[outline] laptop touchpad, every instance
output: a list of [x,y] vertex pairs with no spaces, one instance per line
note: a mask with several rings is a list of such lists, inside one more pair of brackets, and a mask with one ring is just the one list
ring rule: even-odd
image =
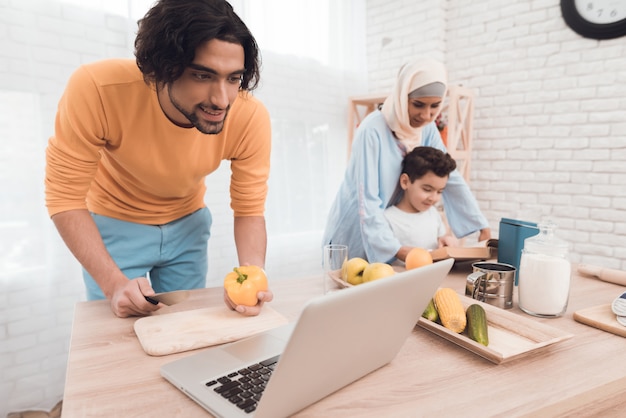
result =
[[224,351],[233,356],[247,362],[260,360],[259,358],[271,357],[282,352],[286,344],[291,331],[293,328],[292,323],[288,325],[241,340],[234,343],[223,346]]

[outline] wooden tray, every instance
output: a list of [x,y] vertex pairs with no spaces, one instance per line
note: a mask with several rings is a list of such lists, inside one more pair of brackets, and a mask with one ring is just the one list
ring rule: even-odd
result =
[[138,319],[134,324],[134,330],[145,352],[152,356],[162,356],[234,341],[288,323],[287,319],[266,304],[258,316],[247,317],[222,306],[150,316]]
[[438,324],[423,318],[418,321],[418,325],[482,357],[496,364],[505,363],[531,354],[550,345],[569,339],[573,335],[524,316],[507,311],[459,294],[461,301],[465,308],[474,303],[479,304],[484,308],[487,316],[488,327],[489,345],[485,346],[470,339],[465,333],[457,334]]
[[626,337],[626,327],[623,326],[617,321],[616,316],[612,311],[610,303],[598,306],[588,308],[574,312],[573,316],[576,321],[599,329],[608,332],[624,337]]

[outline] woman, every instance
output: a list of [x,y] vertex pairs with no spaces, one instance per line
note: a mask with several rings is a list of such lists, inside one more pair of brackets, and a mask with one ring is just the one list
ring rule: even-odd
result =
[[[400,70],[391,95],[385,100],[382,110],[371,112],[362,122],[356,131],[350,159],[344,178],[329,214],[323,243],[346,244],[349,248],[349,257],[362,257],[371,262],[391,262],[396,258],[403,261],[412,247],[402,246],[395,237],[383,214],[386,207],[395,203],[400,196],[395,192],[401,170],[403,156],[417,146],[430,146],[447,152],[434,122],[441,109],[446,90],[447,80],[445,68],[440,62],[426,58],[421,58],[403,66]],[[491,238],[488,223],[463,177],[456,170],[451,173],[443,195],[443,200],[447,218],[453,232],[459,238],[480,230],[479,241]]]

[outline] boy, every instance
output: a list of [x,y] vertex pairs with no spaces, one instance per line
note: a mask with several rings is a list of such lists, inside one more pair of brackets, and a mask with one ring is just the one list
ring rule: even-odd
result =
[[449,175],[456,167],[456,163],[450,155],[432,147],[422,146],[415,148],[403,158],[401,175],[396,193],[401,195],[395,204],[388,207],[384,213],[396,237],[403,246],[420,247],[427,249],[436,249],[443,246],[457,246],[458,242],[454,236],[446,234],[446,229],[441,216],[435,206],[439,201],[448,180]]

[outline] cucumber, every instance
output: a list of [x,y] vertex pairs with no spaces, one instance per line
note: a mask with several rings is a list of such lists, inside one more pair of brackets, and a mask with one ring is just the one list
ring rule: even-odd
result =
[[435,307],[433,299],[431,299],[428,305],[424,311],[422,315],[422,317],[423,317],[433,322],[437,322],[439,318],[438,312]]
[[471,304],[466,311],[468,336],[473,340],[487,347],[489,343],[488,334],[488,329],[486,313],[483,307],[478,304]]

